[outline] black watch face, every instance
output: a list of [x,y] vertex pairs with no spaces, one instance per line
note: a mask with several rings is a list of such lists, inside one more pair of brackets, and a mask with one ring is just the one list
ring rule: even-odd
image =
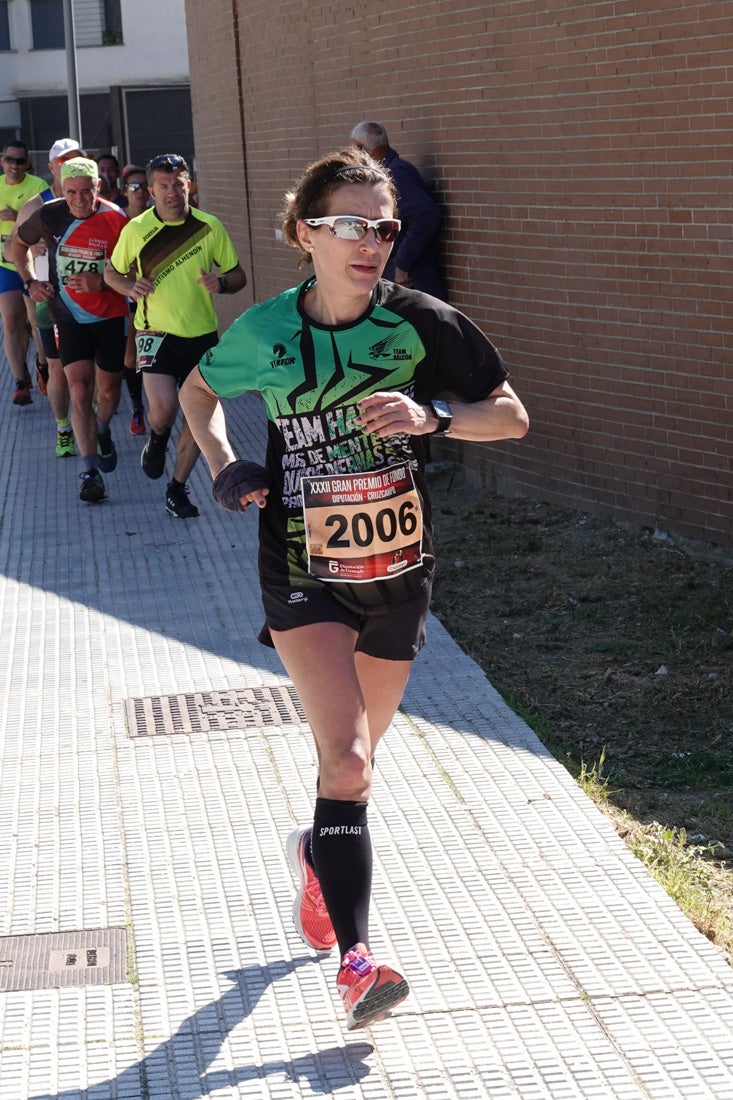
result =
[[449,405],[445,402],[440,400],[434,400],[430,403],[434,415],[439,422],[434,434],[444,434],[449,432],[452,422],[452,412]]

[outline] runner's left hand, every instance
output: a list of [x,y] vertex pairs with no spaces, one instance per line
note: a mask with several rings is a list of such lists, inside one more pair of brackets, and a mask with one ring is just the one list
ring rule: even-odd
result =
[[100,293],[103,289],[103,280],[101,274],[94,272],[85,272],[85,273],[68,276],[65,285],[70,289],[78,293]]
[[356,423],[365,434],[371,433],[384,437],[399,434],[420,435],[432,432],[435,421],[429,408],[418,403],[404,394],[397,392],[376,392],[358,402],[359,414]]

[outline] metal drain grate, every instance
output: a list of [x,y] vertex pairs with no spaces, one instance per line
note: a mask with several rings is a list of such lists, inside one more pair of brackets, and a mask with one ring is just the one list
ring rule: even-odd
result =
[[282,687],[240,688],[206,692],[168,695],[128,699],[125,704],[130,737],[136,737],[217,731],[257,729],[304,723],[307,719],[293,685]]
[[0,937],[0,991],[6,992],[126,982],[127,962],[127,932],[124,927],[19,936]]

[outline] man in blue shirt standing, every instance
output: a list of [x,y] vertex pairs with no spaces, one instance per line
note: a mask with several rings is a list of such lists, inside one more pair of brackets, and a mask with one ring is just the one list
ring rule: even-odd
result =
[[402,222],[402,229],[384,272],[384,277],[402,285],[428,293],[442,300],[447,300],[440,267],[437,237],[441,219],[440,211],[427,189],[425,181],[415,166],[400,156],[390,145],[385,127],[377,121],[361,121],[353,129],[350,136],[351,144],[367,151],[374,159],[382,162],[391,173],[398,194],[398,215]]

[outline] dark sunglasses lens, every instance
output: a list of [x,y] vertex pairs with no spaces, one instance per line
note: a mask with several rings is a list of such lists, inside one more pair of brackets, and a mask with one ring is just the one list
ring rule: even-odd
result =
[[143,184],[140,182],[127,183],[126,188],[127,190],[135,192],[143,188]]
[[27,163],[27,159],[24,157],[20,158],[6,155],[3,159],[9,163],[14,164],[19,166]]
[[384,220],[379,223],[376,231],[378,239],[384,243],[391,243],[395,241],[398,235],[399,230],[399,226],[397,222],[393,220]]

